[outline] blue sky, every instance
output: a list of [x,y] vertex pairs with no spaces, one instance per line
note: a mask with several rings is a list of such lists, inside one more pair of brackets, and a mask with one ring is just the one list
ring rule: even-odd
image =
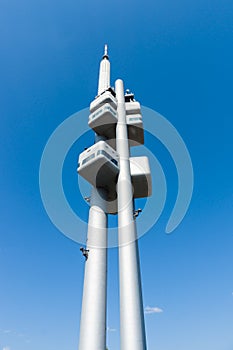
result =
[[[38,178],[41,154],[49,136],[61,122],[74,113],[88,106],[96,93],[99,60],[105,43],[109,44],[112,69],[112,83],[117,78],[123,78],[126,86],[132,89],[140,102],[162,114],[176,127],[188,147],[194,167],[195,185],[191,206],[181,225],[170,235],[165,235],[165,227],[174,203],[177,189],[176,173],[169,155],[159,142],[149,144],[162,165],[168,181],[168,194],[165,208],[156,226],[140,239],[140,249],[144,302],[145,306],[160,308],[164,311],[145,315],[149,350],[233,350],[233,279],[232,180],[233,176],[232,155],[233,21],[233,5],[231,0],[202,0],[122,2],[72,0],[62,1],[2,1],[0,5],[0,31],[1,53],[0,57],[1,133],[1,163],[0,308],[0,350],[60,350],[77,348],[84,265],[78,245],[65,237],[51,223],[41,203]],[[109,252],[108,319],[108,344],[110,350],[119,350],[119,336],[117,250],[112,248]],[[65,164],[64,179],[70,202],[75,203],[75,192],[69,182],[75,186],[76,153],[74,145]],[[82,215],[87,215],[88,207],[78,202]]]

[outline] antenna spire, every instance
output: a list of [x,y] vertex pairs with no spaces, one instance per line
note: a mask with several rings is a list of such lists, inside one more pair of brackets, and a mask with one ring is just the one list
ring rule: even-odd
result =
[[105,44],[104,49],[104,55],[107,55],[108,53],[107,54],[108,48],[107,44]]
[[108,52],[108,46],[106,43],[104,47],[104,51],[103,60],[104,58],[109,59]]

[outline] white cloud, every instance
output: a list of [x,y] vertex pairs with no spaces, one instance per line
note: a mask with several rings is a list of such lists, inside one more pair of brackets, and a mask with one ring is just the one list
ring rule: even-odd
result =
[[164,310],[158,307],[154,307],[146,306],[144,310],[145,314],[146,314],[162,313],[163,311]]
[[8,334],[12,333],[12,331],[7,329],[0,329],[0,334]]
[[[9,337],[19,338],[26,343],[30,343],[30,341],[29,337],[25,334],[24,333],[13,330],[7,329],[0,329],[0,334],[3,334],[8,336]],[[9,346],[7,346],[5,347],[0,349],[1,350],[11,350]]]
[[4,347],[3,346],[3,350],[10,350],[10,347],[8,346]]

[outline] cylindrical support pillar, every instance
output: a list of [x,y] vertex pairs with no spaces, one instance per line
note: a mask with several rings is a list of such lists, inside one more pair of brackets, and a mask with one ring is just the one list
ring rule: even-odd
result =
[[129,144],[127,130],[123,80],[117,80],[115,85],[116,95],[118,103],[118,122],[116,130],[116,147],[119,154],[119,164],[120,169],[117,186],[118,200],[118,226],[119,248],[119,272],[120,294],[120,328],[121,350],[146,350],[146,343],[144,319],[140,272],[140,267],[138,250],[136,226],[133,216],[133,197],[130,172],[129,153]]
[[106,350],[106,295],[107,273],[107,217],[104,198],[105,198],[106,194],[104,190],[92,188],[91,205],[89,215],[87,243],[88,257],[86,261],[83,291],[82,309],[80,327],[79,350]]
[[105,91],[110,85],[110,63],[108,59],[109,58],[104,58],[101,60],[100,67],[99,77],[98,88],[98,95]]

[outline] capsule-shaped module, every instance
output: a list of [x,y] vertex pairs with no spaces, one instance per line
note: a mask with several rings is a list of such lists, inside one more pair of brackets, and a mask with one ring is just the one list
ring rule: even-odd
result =
[[79,155],[78,168],[77,170],[80,175],[96,188],[100,187],[105,189],[109,191],[115,191],[115,187],[119,171],[118,162],[118,153],[104,141],[99,141],[92,146],[87,149]]
[[133,197],[136,198],[142,198],[146,197],[151,196],[152,192],[152,183],[150,167],[148,157],[144,156],[140,157],[130,157],[130,170],[133,188]]
[[126,102],[125,105],[126,111],[126,115],[130,115],[141,114],[141,112],[140,103],[136,101],[128,101],[130,102]]
[[111,88],[109,88],[96,97],[95,100],[91,102],[90,107],[90,114],[88,123],[89,127],[93,129],[96,133],[109,139],[115,138],[115,132],[117,120],[117,101],[115,97],[115,91]]
[[102,106],[106,103],[109,103],[116,111],[117,107],[117,101],[115,97],[115,92],[110,88],[109,88],[98,96],[91,102],[90,107],[90,112],[92,113]]
[[144,144],[144,130],[143,126],[142,115],[140,114],[136,114],[134,115],[126,115],[128,134],[128,135],[130,146],[135,146],[139,145]]
[[88,123],[89,127],[93,129],[96,133],[110,139],[115,137],[115,131],[117,120],[117,114],[116,109],[113,108],[110,103],[105,103],[104,105],[100,107],[92,113],[90,114]]
[[128,133],[129,142],[130,146],[135,146],[139,145],[144,144],[144,134],[143,123],[142,119],[140,103],[136,101],[135,102],[134,95],[130,93],[125,95],[125,101],[126,117]]

